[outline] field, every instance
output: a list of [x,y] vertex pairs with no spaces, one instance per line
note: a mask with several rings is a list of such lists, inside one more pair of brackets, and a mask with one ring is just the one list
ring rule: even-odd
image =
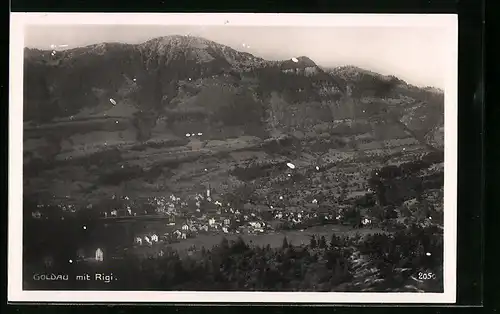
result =
[[175,250],[184,251],[194,246],[197,249],[204,247],[208,249],[216,245],[220,244],[224,237],[230,241],[235,240],[240,237],[247,243],[251,245],[264,247],[268,245],[272,248],[278,248],[282,246],[285,236],[288,242],[293,245],[308,245],[312,236],[319,237],[324,236],[328,241],[335,234],[342,236],[347,236],[352,237],[358,234],[362,236],[369,234],[382,233],[387,233],[380,228],[370,228],[354,229],[350,226],[336,225],[322,225],[300,230],[280,231],[279,233],[253,234],[208,234],[200,235],[195,238],[189,238],[180,242],[166,245],[160,244],[153,245],[152,247],[145,246],[132,248],[133,253],[149,255],[155,253],[168,246]]

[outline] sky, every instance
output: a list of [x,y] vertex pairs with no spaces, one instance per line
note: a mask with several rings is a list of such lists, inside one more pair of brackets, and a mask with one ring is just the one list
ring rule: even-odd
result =
[[281,60],[299,56],[307,56],[320,66],[329,67],[352,65],[383,74],[396,76],[413,85],[444,88],[447,46],[448,42],[446,29],[437,27],[321,27],[257,26],[233,26],[131,25],[38,25],[25,27],[25,47],[51,50],[51,45],[68,45],[65,49],[105,42],[119,42],[133,44],[138,44],[156,37],[172,35],[189,35],[202,37],[269,60]]

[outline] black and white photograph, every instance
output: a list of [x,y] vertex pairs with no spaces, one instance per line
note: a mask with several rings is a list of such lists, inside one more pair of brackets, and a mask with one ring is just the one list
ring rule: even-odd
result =
[[9,200],[9,299],[20,301],[283,302],[322,303],[371,302],[442,303],[455,301],[456,237],[457,16],[292,14],[59,14],[12,14],[11,65]]

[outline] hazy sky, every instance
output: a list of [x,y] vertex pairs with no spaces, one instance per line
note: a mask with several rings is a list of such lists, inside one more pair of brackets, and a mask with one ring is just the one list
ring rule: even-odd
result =
[[444,88],[447,46],[446,30],[442,28],[422,27],[325,27],[223,26],[190,26],[88,25],[84,26],[64,25],[46,26],[27,26],[25,36],[25,46],[30,48],[49,49],[51,45],[66,45],[70,48],[104,42],[119,42],[137,44],[155,37],[177,34],[198,36],[224,44],[240,51],[245,51],[269,60],[286,59],[296,56],[307,56],[321,66],[353,65],[384,74],[392,74],[412,84],[423,86],[427,85]]

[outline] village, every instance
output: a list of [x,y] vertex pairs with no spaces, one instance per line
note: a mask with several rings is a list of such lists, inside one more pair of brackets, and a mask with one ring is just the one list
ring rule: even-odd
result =
[[[256,205],[247,203],[237,208],[226,202],[222,202],[222,196],[214,197],[212,189],[208,188],[202,193],[198,193],[188,199],[182,199],[173,194],[168,197],[155,197],[149,200],[150,210],[141,211],[135,202],[125,195],[119,200],[123,205],[119,208],[113,208],[100,212],[100,219],[106,226],[118,221],[138,221],[152,217],[162,223],[158,224],[151,224],[144,230],[134,230],[133,238],[127,243],[123,243],[122,248],[143,250],[148,248],[161,247],[198,237],[202,235],[263,235],[278,232],[284,230],[302,230],[310,226],[326,224],[337,224],[342,223],[342,210],[328,211],[318,209],[318,200],[313,199],[310,207],[279,207],[271,205]],[[98,248],[90,254],[78,252],[76,261],[83,261],[102,262],[104,254],[102,248]],[[59,205],[61,212],[69,215],[74,214],[78,211],[76,205]],[[45,217],[40,210],[44,205],[40,205],[38,210],[32,212],[32,217],[37,220]],[[283,193],[276,201],[282,201],[288,195]],[[371,221],[365,217],[361,223],[368,225]],[[161,256],[164,250],[154,250]],[[93,208],[88,204],[87,209]],[[64,214],[60,217],[64,221]]]
[[[230,203],[225,203],[212,197],[211,190],[207,189],[203,194],[199,193],[194,196],[194,212],[191,206],[192,202],[183,200],[173,194],[168,197],[155,197],[151,202],[155,207],[155,215],[159,216],[164,218],[166,228],[159,228],[151,227],[151,229],[134,235],[133,247],[152,246],[158,243],[170,244],[191,238],[195,238],[200,235],[217,234],[235,235],[240,234],[264,234],[277,232],[283,229],[303,228],[320,223],[339,223],[342,219],[342,215],[329,212],[318,212],[305,209],[301,210],[297,208],[286,210],[272,206],[245,204],[240,208],[233,208]],[[130,206],[126,206],[126,210],[113,209],[109,213],[103,212],[105,219],[116,219],[133,216],[138,217],[148,214],[146,212],[141,215],[131,210]],[[363,223],[368,224],[369,220],[364,218]],[[313,200],[311,204],[316,205],[318,200]]]
[[[178,194],[170,193],[165,196],[158,195],[140,199],[134,199],[126,195],[113,195],[102,204],[75,204],[60,202],[55,210],[48,211],[45,205],[37,205],[37,209],[30,214],[34,220],[43,220],[47,219],[64,220],[68,217],[76,217],[84,213],[92,213],[91,221],[97,221],[106,227],[115,225],[129,226],[125,237],[119,238],[117,252],[139,252],[139,255],[162,255],[166,247],[178,247],[197,250],[188,246],[196,241],[199,250],[206,242],[213,242],[212,238],[260,235],[280,234],[289,231],[302,232],[311,227],[333,225],[368,229],[380,227],[381,218],[366,209],[376,205],[373,192],[367,184],[366,179],[373,168],[369,167],[364,168],[348,162],[341,163],[337,161],[304,167],[291,163],[287,163],[285,169],[273,174],[266,180],[261,181],[254,191],[252,197],[238,195],[237,200],[232,200],[225,194],[207,184],[205,188],[200,187],[197,194]],[[103,253],[96,245],[90,255],[93,261],[103,261]],[[405,214],[397,210],[398,222],[402,223]],[[104,234],[114,234],[112,226]],[[429,199],[432,203],[439,204],[439,197],[433,201]],[[78,254],[80,260],[85,260],[84,254]],[[411,208],[411,204],[405,202],[404,207]],[[351,214],[358,211],[356,218]]]

